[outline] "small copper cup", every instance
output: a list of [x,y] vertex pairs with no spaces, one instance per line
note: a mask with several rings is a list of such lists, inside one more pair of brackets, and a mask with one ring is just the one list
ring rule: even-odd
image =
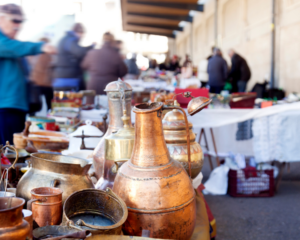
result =
[[41,187],[39,188],[35,188],[31,190],[31,199],[27,203],[27,209],[32,211],[33,219],[36,224],[40,227],[52,225],[59,225],[62,220],[62,195],[63,191],[59,188],[47,187]]

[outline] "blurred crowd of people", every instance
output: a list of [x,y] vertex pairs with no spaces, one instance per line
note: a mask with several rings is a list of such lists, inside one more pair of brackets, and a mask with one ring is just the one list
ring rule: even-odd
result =
[[227,82],[231,84],[231,92],[246,92],[247,83],[251,77],[251,72],[246,60],[232,49],[228,50],[228,54],[231,60],[231,68],[229,68],[227,63],[223,56],[222,51],[218,48],[212,48],[212,54],[206,60],[202,61],[199,65],[199,75],[200,80],[204,80],[204,82],[208,80],[207,84],[209,84],[210,92],[219,94],[223,90],[226,83]]
[[[137,79],[140,74],[140,70],[137,65],[136,53],[129,59],[121,55],[122,41],[116,40],[112,34],[108,32],[103,35],[101,49],[95,49],[96,43],[84,48],[79,44],[86,30],[82,24],[76,23],[71,30],[67,32],[56,47],[52,46],[47,38],[42,38],[38,43],[18,41],[16,37],[25,19],[23,12],[20,6],[13,4],[7,4],[0,6],[0,107],[0,144],[11,139],[14,132],[19,132],[23,131],[26,114],[38,111],[34,101],[41,95],[45,96],[48,110],[50,109],[53,96],[53,90],[65,91],[94,90],[97,95],[103,95],[105,87],[108,83],[119,78]],[[223,57],[220,49],[214,48],[211,56],[200,64],[199,73],[200,80],[207,81],[211,92],[217,93],[221,92],[228,78],[232,80],[233,91],[245,91],[247,82],[250,78],[251,73],[246,60],[232,50],[228,51],[232,62],[231,70],[229,71],[227,64]],[[171,58],[167,56],[163,63],[157,64],[155,59],[149,60],[149,69],[164,71],[173,71],[175,75],[179,73],[186,79],[193,75],[193,66],[191,60],[187,54],[181,67],[180,58],[175,55]],[[90,104],[94,103],[94,97],[87,100]],[[38,88],[39,95],[35,94]]]
[[[41,94],[45,96],[48,109],[51,109],[51,101],[53,98],[53,90],[74,91],[86,89],[91,90],[95,90],[97,95],[104,94],[104,88],[110,82],[125,76],[128,71],[138,75],[138,69],[133,59],[127,62],[121,55],[122,41],[114,39],[114,36],[108,32],[103,35],[103,46],[99,49],[95,49],[95,43],[87,47],[82,47],[79,43],[85,33],[85,29],[83,25],[79,23],[75,24],[71,30],[62,38],[57,47],[52,46],[47,38],[42,38],[38,43],[18,41],[16,37],[25,19],[23,12],[20,6],[13,4],[0,5],[0,118],[0,144],[4,144],[6,140],[12,141],[13,133],[23,131],[25,122],[26,114],[37,111],[34,104],[34,98],[38,97],[36,89]],[[89,74],[89,81],[85,84],[85,74]],[[94,99],[89,99],[90,103],[93,103]]]

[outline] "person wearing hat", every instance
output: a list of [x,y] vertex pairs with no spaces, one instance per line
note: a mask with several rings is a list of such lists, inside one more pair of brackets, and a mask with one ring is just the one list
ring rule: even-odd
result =
[[84,90],[83,72],[80,66],[81,62],[89,50],[91,50],[94,46],[94,44],[88,47],[83,47],[79,45],[79,41],[84,36],[85,30],[82,24],[76,23],[70,32],[69,30],[60,42],[58,47],[58,51],[57,60],[55,64],[54,77],[54,81],[53,85],[54,89],[59,90],[73,90],[75,91]]
[[13,134],[17,132],[23,132],[26,114],[29,109],[27,86],[27,76],[29,72],[24,57],[44,53],[55,54],[55,48],[50,45],[43,43],[23,42],[15,39],[24,21],[24,15],[21,8],[17,5],[13,4],[0,5],[0,144],[4,144],[8,139],[12,144]]

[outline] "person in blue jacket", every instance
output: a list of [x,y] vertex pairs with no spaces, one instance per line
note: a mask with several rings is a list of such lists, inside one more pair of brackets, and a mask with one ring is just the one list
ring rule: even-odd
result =
[[19,132],[23,132],[26,114],[28,110],[27,81],[24,66],[26,61],[22,58],[30,55],[34,55],[42,53],[47,53],[51,54],[55,53],[55,48],[50,45],[42,43],[22,42],[14,39],[19,31],[24,20],[24,16],[22,10],[18,5],[12,4],[0,5],[0,144],[4,144],[8,140],[12,145],[13,134]]

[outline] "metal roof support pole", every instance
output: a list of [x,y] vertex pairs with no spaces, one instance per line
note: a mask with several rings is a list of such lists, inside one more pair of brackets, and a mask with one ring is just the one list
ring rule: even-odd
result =
[[191,60],[194,64],[194,59],[193,59],[194,57],[194,53],[193,55],[194,49],[193,50],[194,46],[194,39],[193,26],[193,22],[191,22],[191,26],[189,27],[191,27],[190,32],[190,54]]
[[218,47],[218,0],[215,0],[215,14],[214,19],[215,17],[214,21],[215,39],[215,44],[214,42],[215,46],[213,47]]
[[270,83],[270,88],[274,88],[275,78],[275,40],[276,42],[275,33],[276,35],[275,28],[276,24],[275,20],[276,14],[276,0],[272,0],[272,16],[271,33],[271,66]]

